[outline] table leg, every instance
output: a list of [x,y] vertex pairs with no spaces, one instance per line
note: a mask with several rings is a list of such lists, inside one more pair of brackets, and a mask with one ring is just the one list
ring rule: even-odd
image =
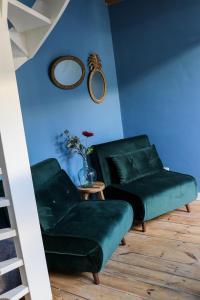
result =
[[83,197],[84,197],[85,200],[88,200],[89,199],[89,195],[91,194],[88,193],[84,193]]
[[105,200],[104,194],[103,191],[99,191],[101,192],[98,192],[98,199],[101,200]]

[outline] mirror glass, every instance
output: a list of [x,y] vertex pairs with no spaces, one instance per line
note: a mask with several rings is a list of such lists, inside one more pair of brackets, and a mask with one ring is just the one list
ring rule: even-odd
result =
[[54,61],[51,67],[51,70],[50,75],[53,82],[57,87],[64,89],[71,89],[76,87],[81,84],[85,76],[85,69],[84,65],[80,59],[76,57],[72,56],[65,56],[59,58]]
[[93,93],[94,95],[97,100],[99,99],[100,100],[104,95],[105,88],[104,83],[104,79],[101,73],[102,72],[96,71],[93,76],[92,79],[92,84],[91,82]]
[[95,103],[99,104],[103,102],[106,96],[107,90],[107,85],[106,78],[103,71],[102,70],[102,65],[101,60],[98,54],[94,53],[91,53],[88,59],[89,69],[90,67],[90,72],[88,80],[88,87],[90,95],[92,99]]
[[82,75],[82,69],[80,65],[76,62],[72,60],[64,60],[57,64],[56,68],[55,66],[54,74],[55,78],[60,84],[65,85],[72,85],[79,81]]

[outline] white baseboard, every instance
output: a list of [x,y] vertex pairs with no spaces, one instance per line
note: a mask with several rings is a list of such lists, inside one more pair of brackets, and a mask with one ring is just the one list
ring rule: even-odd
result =
[[197,196],[197,200],[200,200],[200,191]]

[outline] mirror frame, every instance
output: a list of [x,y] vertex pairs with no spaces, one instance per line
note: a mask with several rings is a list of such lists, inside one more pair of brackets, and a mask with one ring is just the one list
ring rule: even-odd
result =
[[[95,69],[90,73],[89,78],[89,83],[88,81],[89,88],[89,92],[92,99],[95,103],[99,104],[103,102],[105,98],[107,91],[107,86],[105,76],[102,70],[100,69]],[[92,85],[92,80],[93,78],[96,73],[97,72],[98,72],[102,75],[103,83],[103,91],[102,96],[101,98],[97,98],[94,93]]]
[[[105,75],[103,71],[102,70],[102,66],[100,58],[97,54],[94,53],[90,55],[88,60],[90,71],[90,73],[88,79],[88,85],[89,93],[93,101],[97,104],[101,104],[104,100],[106,96],[107,92],[107,83]],[[97,98],[94,93],[92,86],[92,80],[96,72],[97,72],[101,73],[103,80],[103,91],[102,96],[101,98]]]
[[[63,56],[59,57],[53,61],[50,67],[50,77],[53,84],[59,88],[66,90],[73,89],[79,86],[83,81],[85,77],[86,72],[85,67],[85,66],[83,63],[78,57],[70,55],[66,55],[68,56]],[[55,77],[55,69],[58,64],[63,61],[65,61],[66,60],[71,60],[76,62],[81,67],[82,73],[82,74],[79,80],[73,84],[69,85],[65,85],[60,83]]]

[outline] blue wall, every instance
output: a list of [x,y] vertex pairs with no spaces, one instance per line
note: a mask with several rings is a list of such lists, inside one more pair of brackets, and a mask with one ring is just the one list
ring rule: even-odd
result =
[[[29,61],[17,71],[17,76],[28,148],[30,160],[31,164],[50,157],[57,157],[62,165],[72,177],[76,181],[77,170],[81,167],[81,162],[80,158],[74,156],[70,158],[64,155],[60,148],[58,135],[68,128],[73,134],[79,134],[84,130],[89,130],[95,132],[95,137],[91,139],[91,143],[99,143],[109,140],[121,138],[123,134],[120,107],[113,50],[108,10],[102,0],[78,0],[71,1],[63,16],[50,36],[33,60]],[[75,89],[67,91],[59,89],[52,84],[48,75],[48,69],[50,64],[57,56],[70,54],[77,56],[84,62],[88,74],[87,60],[88,56],[91,52],[95,52],[99,54],[102,59],[103,69],[106,75],[108,86],[108,94],[103,104],[99,105],[95,104],[90,98],[87,87],[87,75],[81,86]]]
[[[17,71],[17,75],[30,160],[32,164],[48,157],[57,157],[63,166],[76,182],[77,171],[81,165],[80,159],[74,156],[70,158],[64,155],[60,148],[58,136],[66,127],[76,134],[80,134],[82,130],[90,130],[95,132],[95,136],[90,142],[98,143],[123,137],[122,122],[125,136],[130,136],[146,132],[150,137],[151,141],[156,144],[164,163],[172,169],[182,172],[190,173],[198,178],[200,183],[200,171],[197,166],[200,162],[200,135],[199,131],[200,123],[199,113],[200,107],[200,6],[199,0],[150,0],[126,0],[121,3],[110,8],[110,16],[115,54],[114,60],[112,40],[108,12],[103,0],[87,0],[87,7],[84,0],[72,1],[55,29],[34,59],[30,61]],[[81,58],[87,67],[87,57],[92,52],[96,52],[101,56],[104,69],[108,82],[108,96],[103,104],[97,105],[91,101],[87,90],[87,77],[79,88],[69,91],[60,90],[51,84],[48,75],[48,67],[52,60],[61,55],[72,54]],[[119,98],[115,70],[116,61],[121,104],[122,124],[121,119]]]
[[110,10],[111,25],[112,29],[120,96],[123,125],[125,136],[131,136],[143,133],[147,133],[153,143],[155,143],[164,162],[171,169],[192,174],[200,181],[200,63],[200,0],[195,0],[127,0],[119,4],[112,6]]

